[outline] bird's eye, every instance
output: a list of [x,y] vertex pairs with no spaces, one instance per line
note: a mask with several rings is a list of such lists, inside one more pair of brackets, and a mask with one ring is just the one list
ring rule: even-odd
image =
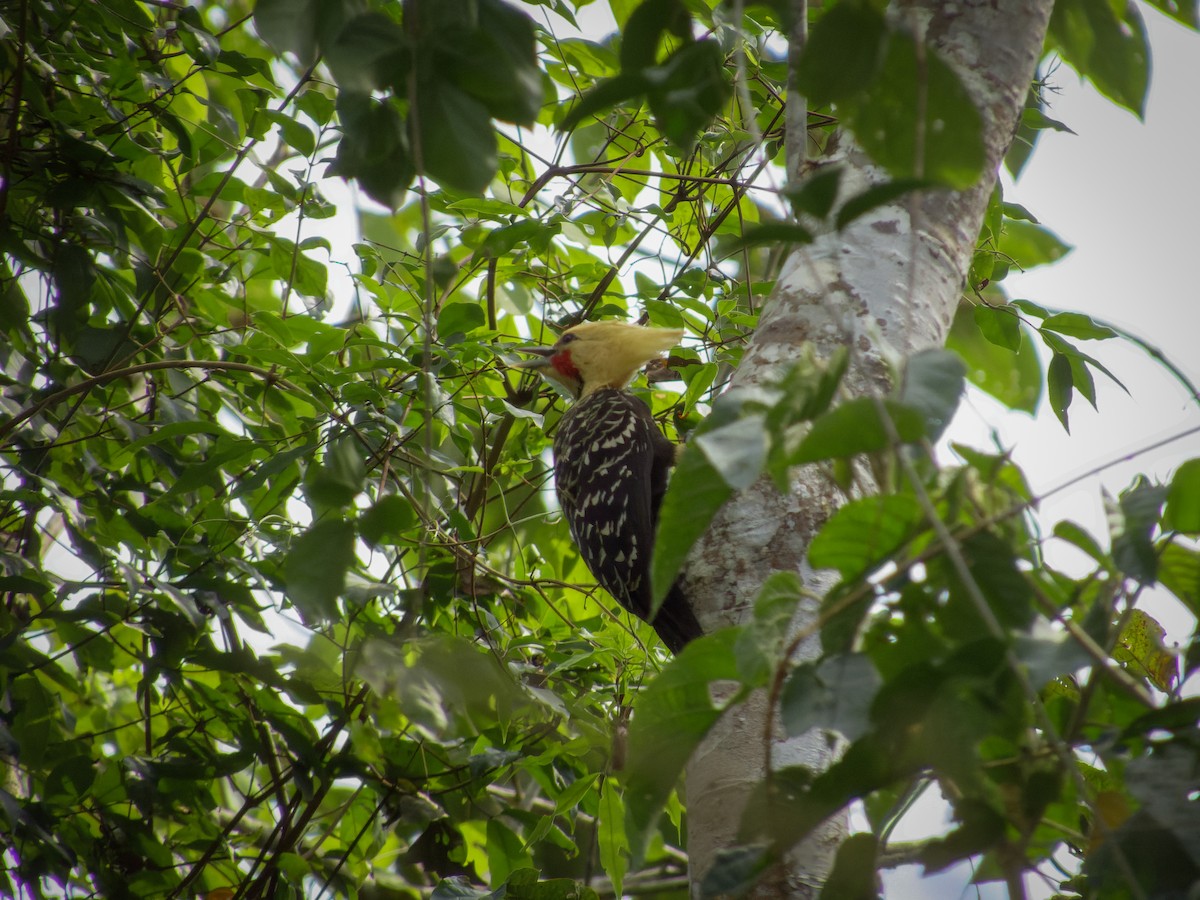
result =
[[560,337],[559,342],[561,344],[567,344],[572,342],[577,339],[578,335],[571,333],[565,333]]

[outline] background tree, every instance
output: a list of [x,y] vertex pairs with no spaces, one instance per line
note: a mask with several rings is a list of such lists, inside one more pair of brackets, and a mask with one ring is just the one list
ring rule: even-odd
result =
[[[1026,479],[1005,454],[958,446],[952,465],[931,454],[963,391],[964,367],[937,347],[947,333],[971,380],[1014,409],[1036,406],[1044,377],[1033,347],[1047,348],[1046,397],[1065,424],[1076,393],[1091,401],[1101,364],[1079,344],[1116,335],[1085,315],[1005,299],[1004,275],[1060,255],[1057,238],[991,185],[1020,103],[1025,103],[1007,165],[1018,171],[1048,117],[1034,63],[1051,50],[1119,104],[1140,111],[1149,63],[1139,8],[1076,0],[1047,8],[941,11],[843,2],[796,19],[787,7],[611,2],[616,37],[580,36],[575,5],[468,2],[59,3],[20,0],[4,9],[0,232],[4,249],[2,634],[0,656],[4,892],[14,896],[559,896],[685,889],[685,805],[674,788],[690,755],[712,733],[689,777],[692,867],[698,892],[801,892],[800,879],[823,880],[829,859],[789,850],[856,799],[868,829],[840,843],[829,896],[872,896],[877,869],[907,858],[934,869],[968,857],[1019,897],[1024,873],[1074,853],[1062,892],[1124,898],[1184,891],[1200,874],[1195,818],[1196,705],[1178,687],[1200,664],[1195,635],[1177,659],[1137,600],[1156,581],[1199,608],[1200,465],[1184,464],[1166,486],[1140,480],[1113,502],[1108,542],[1073,521],[1051,526],[1096,563],[1079,579],[1046,565]],[[655,411],[690,443],[665,512],[658,571],[687,567],[701,611],[717,629],[669,664],[648,630],[596,595],[550,503],[546,447],[563,402],[500,364],[506,348],[586,317],[629,316],[688,329],[691,338],[644,390]],[[957,822],[942,838],[897,852],[887,838],[918,788],[934,781]],[[366,193],[350,259],[324,233],[336,215],[327,169]],[[703,810],[714,774],[738,778],[745,828],[720,834]],[[841,759],[802,757],[776,731],[819,748],[842,734]],[[754,720],[754,702],[773,712],[733,748],[718,729]],[[1196,9],[1159,5],[1194,29]]]

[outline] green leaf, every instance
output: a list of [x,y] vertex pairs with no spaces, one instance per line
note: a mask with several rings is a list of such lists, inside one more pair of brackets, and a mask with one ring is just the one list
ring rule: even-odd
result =
[[965,366],[960,358],[951,351],[930,349],[918,352],[907,360],[897,400],[905,407],[918,411],[924,416],[927,437],[935,443],[944,433],[955,413],[964,390]]
[[1006,219],[999,247],[1000,253],[1009,258],[1015,266],[1022,270],[1027,270],[1038,266],[1055,262],[1071,251],[1071,246],[1065,243],[1047,228],[1027,221]]
[[280,51],[289,51],[295,54],[302,64],[312,63],[330,40],[340,33],[345,15],[345,8],[342,3],[331,3],[324,0],[257,0],[254,10],[255,28],[265,41]]
[[810,563],[818,569],[832,568],[838,570],[845,582],[859,579],[895,555],[913,536],[924,520],[920,506],[913,497],[906,495],[880,495],[852,500],[839,508],[813,539],[809,552]]
[[559,127],[564,132],[572,130],[585,120],[602,112],[644,93],[649,88],[649,83],[643,74],[624,73],[601,81],[583,95],[578,102],[564,118]]
[[[810,430],[790,457],[790,462],[794,465],[836,458],[845,458],[858,454],[880,452],[891,446],[888,432],[880,418],[876,400],[868,397],[860,397],[844,403],[816,419]],[[882,401],[883,406],[890,418],[901,441],[907,443],[919,441],[925,434],[925,423],[921,413],[891,401]]]
[[1101,340],[1117,337],[1118,333],[1107,326],[1097,324],[1089,317],[1081,313],[1064,312],[1053,314],[1042,322],[1042,328],[1072,337],[1087,340]]
[[931,187],[938,186],[936,182],[928,179],[906,178],[898,178],[870,187],[848,199],[837,212],[836,226],[840,231],[859,218],[880,207],[894,204],[909,193]]
[[1074,392],[1074,377],[1070,358],[1064,354],[1055,352],[1048,368],[1048,398],[1052,409],[1065,430],[1069,431],[1068,411],[1072,401]]
[[895,177],[930,179],[961,190],[974,184],[981,175],[984,159],[981,116],[954,71],[928,46],[922,54],[924,69],[919,66],[915,42],[905,33],[893,32],[889,37],[882,69],[858,104],[851,109],[849,124],[863,148]]
[[973,308],[970,304],[960,303],[947,343],[947,348],[956,352],[967,365],[967,379],[1011,409],[1035,413],[1042,391],[1042,367],[1030,340],[1021,341],[1019,350],[1015,353],[1000,347],[985,338],[973,318]]
[[728,424],[711,430],[707,430],[695,437],[691,445],[700,449],[714,470],[729,487],[735,490],[743,490],[755,482],[762,472],[766,459],[769,438],[765,429],[765,416],[746,416]]
[[887,26],[881,13],[867,4],[839,3],[832,6],[812,28],[796,73],[798,84],[811,107],[821,107],[855,97],[870,88],[878,77],[886,53]]
[[419,158],[414,154],[429,175],[448,187],[468,193],[481,193],[498,171],[497,141],[488,110],[482,103],[437,76],[419,82],[417,90],[417,108],[409,115],[415,131],[414,143],[419,147]]
[[699,447],[687,445],[683,451],[663,499],[653,552],[651,582],[654,589],[654,608],[656,612],[680,572],[693,545],[707,530],[714,516],[734,493]]
[[1176,471],[1167,490],[1164,526],[1173,530],[1190,534],[1200,533],[1200,458],[1185,461]]
[[1153,585],[1157,578],[1157,556],[1152,540],[1153,533],[1158,524],[1163,504],[1167,497],[1167,488],[1150,483],[1140,476],[1133,485],[1121,494],[1117,504],[1107,503],[1110,528],[1112,536],[1112,560],[1123,573],[1145,585]]
[[355,670],[374,688],[396,705],[418,730],[432,739],[453,740],[501,725],[508,725],[531,704],[509,673],[492,654],[459,637],[439,632],[415,641],[396,638],[370,640],[364,648]]
[[309,624],[335,620],[338,616],[337,600],[345,588],[347,570],[355,563],[354,530],[350,523],[340,520],[326,520],[317,523],[293,541],[284,561],[283,571],[288,599],[295,605]]
[[941,871],[954,863],[986,851],[1005,838],[1006,820],[985,802],[967,797],[954,804],[955,816],[962,823],[943,838],[929,842],[920,852],[920,860],[927,872]]
[[[970,581],[982,596],[998,623],[1006,629],[1026,631],[1034,620],[1033,590],[1019,567],[1012,548],[1006,540],[991,531],[984,531],[971,536],[961,543],[961,551],[966,562]],[[990,633],[969,587],[946,558],[938,559],[939,576],[946,578],[951,587],[949,600],[940,616],[946,630],[962,640],[976,640]]]
[[686,45],[671,55],[662,65],[644,70],[642,76],[648,85],[647,99],[658,128],[669,141],[685,154],[690,152],[700,131],[706,128],[721,109],[732,91],[724,70],[724,55],[716,40],[704,39]]
[[714,681],[736,681],[738,674],[733,649],[739,632],[735,627],[707,635],[692,642],[652,681],[637,696],[628,736],[628,754],[625,772],[625,800],[627,811],[627,831],[635,867],[641,863],[659,815],[693,751],[736,697],[730,698],[722,708],[715,707],[709,684]]
[[331,443],[321,464],[309,467],[305,481],[306,492],[314,507],[321,510],[345,508],[350,505],[363,489],[366,475],[366,466],[357,443],[352,438],[343,438]]
[[799,224],[784,222],[771,222],[750,227],[744,230],[742,234],[728,243],[727,248],[729,253],[736,253],[748,247],[766,244],[771,246],[792,244],[799,245],[811,243],[815,237],[811,231]]
[[517,870],[528,868],[531,862],[529,854],[523,845],[522,839],[498,817],[490,817],[486,826],[488,871],[494,883],[506,880]]
[[705,875],[700,888],[700,897],[704,899],[742,896],[754,886],[758,879],[771,865],[773,857],[767,844],[754,844],[723,848],[716,853],[713,863]]
[[878,840],[872,833],[851,834],[838,848],[833,870],[821,890],[821,900],[874,900],[878,899],[877,866]]
[[444,344],[456,339],[461,340],[463,336],[486,325],[485,312],[478,302],[452,302],[444,305],[437,318],[437,333],[440,341]]
[[795,669],[785,682],[780,701],[781,718],[787,733],[792,736],[798,736],[815,727],[838,733],[853,742],[870,729],[870,709],[882,682],[870,658],[860,654],[846,654],[823,659],[819,665],[804,665]]
[[600,796],[600,810],[598,818],[598,842],[602,869],[612,883],[616,897],[622,896],[623,880],[627,869],[630,850],[625,828],[625,808],[621,792],[616,780],[610,777],[605,779]]
[[1055,524],[1053,533],[1057,537],[1073,545],[1102,565],[1106,564],[1107,554],[1095,538],[1082,527],[1076,523],[1064,520]]
[[1064,60],[1083,76],[1093,82],[1105,96],[1143,118],[1149,81],[1149,51],[1148,40],[1140,12],[1133,3],[1095,3],[1088,0],[1063,0],[1054,4],[1047,41],[1060,51]]
[[843,170],[839,165],[827,168],[820,169],[806,176],[799,185],[786,187],[783,192],[791,204],[793,210],[796,214],[805,213],[819,219],[824,219],[830,214],[837,199]]
[[1050,638],[1020,634],[1015,637],[1013,644],[1013,653],[1027,670],[1031,685],[1038,690],[1056,678],[1068,675],[1095,662],[1074,637],[1063,631]]
[[538,62],[534,24],[526,13],[499,0],[482,0],[477,4],[478,24],[464,36],[458,29],[453,30],[442,47],[453,61],[451,73],[457,85],[485,105],[491,115],[498,119],[527,126],[535,124],[544,100],[542,72]]
[[408,74],[412,66],[412,48],[403,27],[384,14],[377,12],[366,12],[348,21],[325,52],[324,61],[342,90],[365,94],[389,88],[398,96],[405,97]]
[[373,546],[403,543],[407,536],[407,532],[418,522],[417,513],[410,501],[397,494],[390,494],[381,498],[367,510],[360,514],[358,521],[359,532],[365,541]]
[[687,41],[691,40],[691,18],[687,10],[679,0],[644,0],[630,15],[620,33],[620,63],[623,71],[633,72],[653,66],[658,62],[658,50],[664,35],[672,35],[678,40]]
[[1016,353],[1021,349],[1021,325],[1019,317],[1013,309],[1006,307],[999,308],[988,305],[972,306],[975,323],[984,337],[991,343]]
[[390,102],[375,100],[368,95],[342,90],[338,94],[337,109],[343,133],[338,145],[336,158],[328,174],[356,179],[369,196],[385,206],[394,207],[400,204],[416,174],[415,165],[412,160],[404,120]]
[[1172,691],[1178,678],[1178,661],[1175,655],[1164,646],[1165,629],[1158,621],[1140,609],[1133,609],[1119,635],[1112,656],[1136,677],[1145,677],[1160,691],[1167,693]]

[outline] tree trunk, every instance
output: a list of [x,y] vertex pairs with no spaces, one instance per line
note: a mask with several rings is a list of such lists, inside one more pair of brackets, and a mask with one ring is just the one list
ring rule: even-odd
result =
[[[955,69],[982,115],[988,162],[981,182],[966,191],[928,191],[878,209],[838,233],[825,235],[790,256],[732,383],[744,386],[771,380],[796,357],[801,345],[811,343],[823,357],[842,345],[853,351],[847,384],[854,393],[883,392],[889,387],[885,358],[944,344],[999,166],[1009,144],[1040,55],[1053,0],[963,0],[951,4],[922,0],[893,4],[890,14],[895,26],[916,31]],[[754,596],[769,572],[797,571],[814,595],[822,595],[834,579],[810,570],[804,559],[812,537],[844,497],[819,470],[811,466],[795,471],[790,494],[781,496],[766,477],[728,503],[688,561],[688,588],[701,619],[710,628],[747,621]],[[759,694],[724,718],[694,756],[687,773],[688,843],[694,894],[720,849],[737,843],[738,823],[750,789],[763,778],[765,694]],[[830,821],[792,851],[782,866],[759,884],[754,897],[816,897],[848,828],[845,815]],[[887,178],[844,133],[829,145],[838,148],[820,163],[841,162],[843,199]],[[810,733],[795,740],[773,735],[771,757],[774,768],[803,764],[819,770],[829,766],[835,752],[824,735]],[[816,602],[805,603],[792,626],[799,631],[815,620]],[[799,657],[813,659],[820,648],[814,637],[803,644]],[[790,145],[788,170],[797,172],[796,147]]]

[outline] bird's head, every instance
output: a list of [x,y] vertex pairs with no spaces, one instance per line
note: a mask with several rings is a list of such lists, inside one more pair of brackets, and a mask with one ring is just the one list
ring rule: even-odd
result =
[[675,346],[684,334],[682,329],[644,327],[615,321],[584,322],[565,331],[552,347],[524,347],[522,351],[535,354],[535,358],[517,363],[522,368],[536,369],[544,376],[562,385],[577,399],[603,388],[623,389],[639,369],[659,354]]

